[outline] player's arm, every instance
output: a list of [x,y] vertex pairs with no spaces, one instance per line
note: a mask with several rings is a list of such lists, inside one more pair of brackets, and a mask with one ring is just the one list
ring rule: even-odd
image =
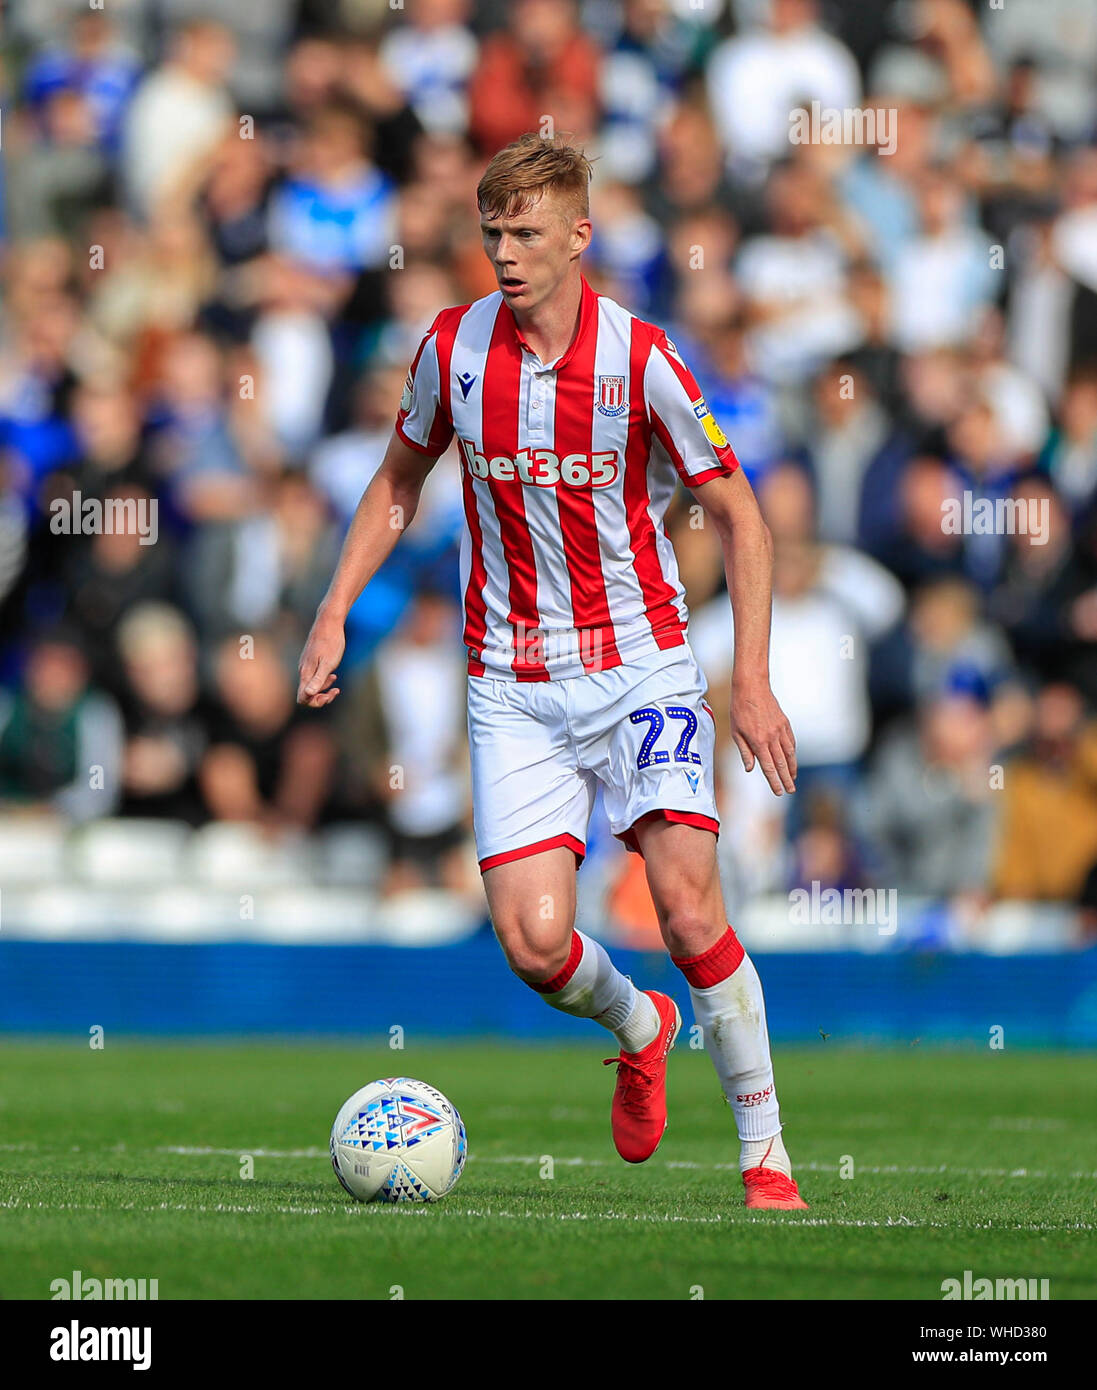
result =
[[773,553],[772,540],[751,487],[740,468],[729,475],[714,477],[693,489],[717,528],[722,544],[727,584],[732,605],[735,637],[731,711],[732,733],[747,771],[752,771],[756,758],[774,793],[794,792],[797,767],[794,736],[787,719],[770,688],[769,667]]
[[330,585],[320,605],[299,663],[298,703],[317,709],[331,703],[340,692],[334,685],[336,669],[345,649],[345,623],[349,610],[383,562],[388,558],[416,511],[425,480],[437,459],[409,446],[394,432],[382,463],[359,502]]
[[656,330],[645,370],[645,396],[653,430],[684,485],[695,493],[713,520],[721,538],[735,630],[731,720],[732,733],[748,773],[757,759],[775,795],[794,791],[796,770],[795,744],[790,725],[770,689],[768,664],[772,585],[772,542],[753,493],[730,445],[704,400],[700,387],[675,347],[661,330]]

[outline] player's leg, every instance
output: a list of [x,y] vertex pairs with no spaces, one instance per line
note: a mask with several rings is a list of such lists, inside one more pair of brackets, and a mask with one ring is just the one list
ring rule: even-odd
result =
[[[756,971],[727,922],[716,863],[717,816],[713,779],[715,744],[714,719],[704,700],[705,682],[687,646],[681,647],[600,677],[606,687],[605,707],[577,725],[589,734],[584,744],[585,762],[604,781],[610,826],[626,845],[645,855],[647,875],[664,938],[677,965],[686,976],[706,1046],[734,1112],[742,1144],[741,1162],[749,1205],[800,1205],[783,1147],[761,989]],[[790,1200],[768,1195],[764,1188],[781,1189]]]
[[[552,1007],[578,1017],[590,1017],[612,1032],[623,1052],[642,1049],[662,1031],[660,1004],[638,990],[616,969],[602,945],[574,929],[577,860],[584,854],[586,832],[594,797],[594,776],[578,767],[567,721],[567,694],[562,683],[516,684],[476,678],[470,680],[468,710],[475,832],[477,852],[494,928],[511,968]],[[618,1137],[618,1150],[635,1161],[647,1156],[639,1139]],[[672,1000],[661,1007],[675,1010]]]
[[623,1049],[640,1049],[653,1039],[660,1023],[653,1002],[616,969],[602,945],[574,929],[576,893],[576,854],[568,848],[560,847],[488,868],[483,879],[494,929],[511,970],[543,998],[546,1004],[572,1016],[590,1018],[609,1030]]
[[484,881],[494,928],[511,969],[554,1008],[577,1017],[591,1018],[612,1033],[619,1048],[617,1079],[611,1111],[611,1127],[617,1152],[628,1162],[643,1162],[654,1152],[666,1127],[665,1060],[682,1022],[675,1003],[667,995],[641,991],[615,967],[603,945],[574,929],[576,878],[575,852],[561,847],[486,869]]
[[715,833],[653,814],[634,826],[664,941],[673,960],[687,980],[697,1022],[735,1119],[741,1145],[740,1168],[746,1185],[748,1206],[792,1208],[805,1206],[791,1177],[791,1164],[783,1143],[761,982],[753,964],[727,921],[718,874]]

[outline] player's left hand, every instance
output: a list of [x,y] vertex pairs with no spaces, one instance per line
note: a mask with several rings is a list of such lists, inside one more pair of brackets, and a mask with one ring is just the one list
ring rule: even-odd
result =
[[731,701],[731,730],[746,772],[752,771],[757,760],[774,794],[780,796],[783,791],[794,793],[797,768],[795,739],[789,722],[773,694],[766,680],[754,683],[733,683]]

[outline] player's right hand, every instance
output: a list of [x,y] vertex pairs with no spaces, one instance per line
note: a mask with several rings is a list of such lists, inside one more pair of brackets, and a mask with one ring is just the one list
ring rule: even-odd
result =
[[343,623],[318,615],[312,627],[299,663],[299,683],[296,703],[312,708],[321,708],[331,703],[340,693],[339,687],[332,688],[336,678],[336,669],[345,651],[345,638]]

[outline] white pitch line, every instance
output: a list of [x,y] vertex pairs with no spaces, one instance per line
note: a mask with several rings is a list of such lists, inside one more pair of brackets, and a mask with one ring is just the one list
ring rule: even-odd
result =
[[[1097,1171],[1077,1171],[1063,1173],[1023,1168],[973,1168],[943,1164],[939,1165],[855,1165],[855,1176],[891,1176],[896,1175],[1053,1180],[1097,1180]],[[315,1146],[286,1150],[247,1147],[231,1148],[207,1146],[159,1146],[153,1151],[189,1157],[221,1156],[238,1158],[245,1156],[278,1159],[328,1159],[329,1150]],[[566,1167],[619,1167],[618,1163],[612,1160],[579,1156],[559,1157],[552,1155],[471,1155],[470,1161],[477,1164],[537,1166],[550,1156],[555,1166]],[[658,1160],[651,1166],[662,1166],[669,1170],[739,1172],[739,1163],[708,1164],[685,1160]],[[798,1172],[837,1173],[840,1165],[811,1161],[795,1164]],[[37,1149],[35,1144],[0,1145],[2,1151],[21,1151]],[[131,1148],[125,1152],[134,1155],[145,1151]]]
[[[243,1147],[239,1148],[219,1148],[204,1146],[159,1146],[154,1152],[169,1153],[184,1156],[216,1156],[288,1158],[329,1158],[329,1151],[314,1146],[300,1149],[282,1150]],[[142,1152],[139,1150],[132,1150],[128,1152]]]
[[[131,1202],[117,1206],[95,1204],[28,1202],[10,1199],[0,1202],[0,1209],[13,1210],[76,1211],[110,1213],[130,1212],[151,1213],[172,1211],[196,1214],[293,1215],[329,1215],[359,1219],[382,1219],[382,1212],[396,1212],[418,1219],[427,1217],[428,1204],[349,1203],[340,1207],[269,1206],[220,1203],[209,1205],[166,1202],[140,1206]],[[760,1224],[770,1219],[744,1212],[733,1215],[689,1216],[646,1213],[546,1213],[542,1211],[496,1211],[453,1207],[448,1202],[442,1210],[452,1217],[480,1219],[604,1222],[613,1221],[658,1224]],[[984,1230],[1039,1232],[1097,1229],[1093,1223],[1079,1222],[1009,1224],[985,1222],[959,1224],[934,1221],[916,1221],[902,1216],[881,1221],[861,1219],[789,1217],[781,1222],[782,1227],[933,1228],[953,1231]]]
[[[882,1165],[855,1166],[855,1175],[897,1175],[987,1177],[1049,1179],[1097,1180],[1097,1171],[1081,1171],[1060,1173],[1022,1168],[969,1168],[942,1164],[929,1166]],[[329,1150],[316,1147],[292,1150],[270,1150],[258,1148],[224,1148],[185,1146],[161,1146],[155,1151],[183,1156],[213,1156],[285,1158],[329,1158]],[[479,1164],[536,1166],[551,1158],[555,1166],[592,1167],[619,1167],[618,1163],[607,1159],[548,1155],[469,1155],[469,1161]],[[657,1160],[653,1164],[672,1170],[718,1171],[739,1172],[739,1163],[707,1164],[684,1160]],[[837,1173],[840,1165],[816,1162],[797,1162],[794,1166],[799,1172]]]

